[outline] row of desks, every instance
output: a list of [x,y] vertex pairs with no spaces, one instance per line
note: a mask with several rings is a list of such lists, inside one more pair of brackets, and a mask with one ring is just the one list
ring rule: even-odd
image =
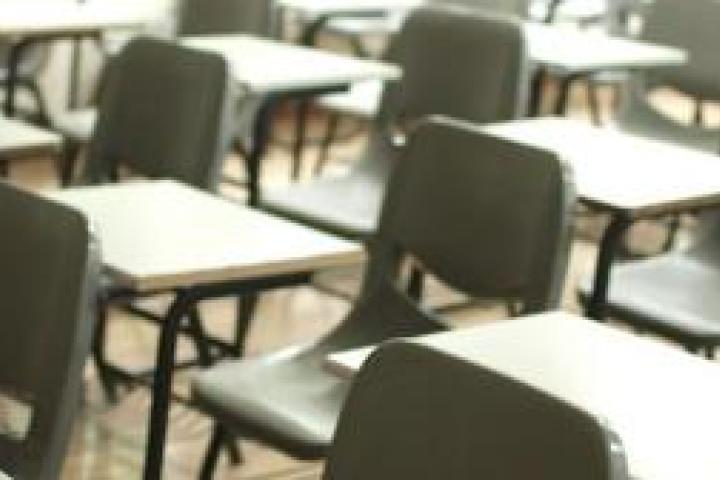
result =
[[[249,180],[250,204],[256,204],[260,193],[261,161],[269,140],[269,127],[273,112],[278,103],[288,99],[303,99],[320,94],[345,90],[352,84],[365,80],[396,80],[402,75],[398,67],[368,60],[363,60],[244,35],[218,35],[181,39],[181,44],[221,54],[228,61],[236,82],[257,107],[254,118],[252,147],[246,158]],[[683,64],[686,60],[685,52],[676,48],[647,44],[600,34],[529,23],[525,27],[530,58],[537,66],[573,74],[615,69],[633,69]],[[10,39],[12,45],[9,62],[8,97],[5,107],[6,116],[14,115],[17,68],[27,47],[35,42],[55,38],[95,37],[107,29],[138,28],[147,18],[147,11],[124,7],[102,0],[79,6],[60,2],[38,12],[31,5],[14,7],[0,19],[0,38]],[[347,7],[347,2],[306,2],[312,8]]]
[[[174,290],[177,295],[162,324],[153,391],[148,464],[156,468],[161,459],[167,419],[176,340],[181,319],[197,302],[210,298],[241,293],[256,293],[267,289],[302,284],[319,268],[360,263],[364,257],[361,246],[274,217],[170,181],[156,181],[70,189],[52,193],[52,198],[70,205],[86,213],[97,229],[107,272],[118,285],[136,291]],[[614,223],[671,212],[720,205],[720,166],[715,156],[566,120],[537,119],[483,127],[488,131],[513,140],[553,151],[566,161],[575,173],[576,186],[580,199],[617,217],[606,234],[615,240],[602,242],[596,273],[597,279],[588,314],[601,317],[612,262],[619,237]]]

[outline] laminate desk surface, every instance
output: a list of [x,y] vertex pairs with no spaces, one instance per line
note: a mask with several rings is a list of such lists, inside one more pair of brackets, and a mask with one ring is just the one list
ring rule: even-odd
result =
[[626,212],[629,216],[647,216],[710,206],[720,203],[720,159],[717,155],[701,152],[672,144],[631,135],[612,128],[599,128],[577,121],[555,118],[540,118],[509,122],[487,126],[484,130],[514,141],[555,152],[572,167],[578,195],[588,202],[607,209]]
[[0,36],[57,35],[76,34],[84,34],[100,30],[121,28],[133,28],[141,26],[146,23],[152,10],[141,6],[132,1],[130,5],[124,5],[120,2],[93,1],[83,4],[65,1],[27,2],[20,1],[3,4],[0,19]]
[[312,16],[327,15],[333,15],[373,13],[387,13],[400,10],[408,10],[422,5],[426,2],[422,0],[276,0],[276,5],[281,8],[291,9],[304,15]]
[[172,181],[148,182],[132,182],[102,186],[73,188],[51,193],[51,197],[84,212],[90,219],[99,237],[104,265],[118,285],[141,291],[172,288],[238,279],[246,279],[359,263],[365,256],[360,245],[270,215]]
[[[573,74],[606,70],[647,68],[652,67],[680,65],[687,61],[686,51],[678,48],[653,44],[633,39],[611,36],[603,32],[579,30],[577,27],[549,25],[528,21],[524,25],[529,57],[535,63],[567,73]],[[291,9],[307,16],[342,17],[362,16],[370,14],[395,14],[410,11],[415,8],[433,4],[421,0],[278,0],[278,6]],[[403,21],[391,21],[378,24],[390,30],[383,32],[374,32],[390,34],[401,27]]]
[[8,157],[26,155],[49,151],[56,151],[60,149],[62,145],[62,140],[61,136],[55,133],[26,123],[21,121],[0,117],[0,156]]
[[[720,366],[672,347],[566,313],[554,312],[493,324],[421,337],[412,340],[469,360],[547,392],[605,419],[623,441],[632,477],[644,480],[676,480],[680,479],[709,480],[720,478],[720,457],[717,453],[717,434],[720,430],[720,416],[717,411],[720,400]],[[340,374],[350,375],[357,370],[371,350],[360,350],[330,355],[327,366]]]
[[679,48],[654,44],[633,39],[611,36],[602,32],[583,31],[574,28],[526,22],[524,27],[528,48],[528,54],[531,61],[546,67],[560,70],[564,73],[587,73],[608,70],[639,69],[681,65],[687,62],[687,52]]
[[402,75],[399,67],[378,61],[361,59],[311,48],[307,48],[248,35],[211,35],[182,37],[181,43],[186,46],[216,53],[222,55],[230,66],[234,79],[253,94],[277,93],[345,86],[353,83],[376,79],[387,80],[397,79]]

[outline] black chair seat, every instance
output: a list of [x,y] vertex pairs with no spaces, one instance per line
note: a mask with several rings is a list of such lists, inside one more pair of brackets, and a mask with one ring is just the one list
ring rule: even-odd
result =
[[[290,348],[273,354],[239,362],[227,362],[198,375],[193,382],[193,398],[213,417],[240,433],[276,446],[290,452],[296,457],[312,459],[324,456],[332,437],[342,402],[347,393],[348,383],[322,368],[323,357],[314,352],[305,352],[298,354],[297,348]],[[243,419],[240,424],[233,419]]]
[[[650,330],[668,337],[690,347],[704,347],[720,343],[720,298],[717,294],[720,289],[720,271],[717,266],[684,253],[673,253],[614,267],[612,272],[608,301],[608,315],[626,321],[639,328]],[[581,294],[586,300],[591,290],[591,279],[587,278],[580,284]]]

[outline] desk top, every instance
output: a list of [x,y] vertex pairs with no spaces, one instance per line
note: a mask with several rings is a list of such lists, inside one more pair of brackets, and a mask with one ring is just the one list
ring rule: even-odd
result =
[[541,118],[510,122],[483,127],[487,131],[511,140],[555,152],[572,167],[578,195],[584,200],[601,208],[623,211],[632,216],[644,216],[681,211],[720,204],[720,159],[717,155],[701,152],[672,144],[631,135],[612,128],[599,128],[577,121],[555,118]]
[[[626,450],[631,474],[641,480],[676,480],[681,478],[707,480],[720,478],[720,457],[717,453],[717,433],[720,429],[720,417],[717,413],[717,406],[720,401],[720,369],[717,365],[669,346],[649,340],[566,313],[556,312],[417,338],[413,340],[470,360],[558,397],[607,420],[610,426],[620,437]],[[361,350],[332,355],[328,360],[340,373],[349,374],[357,370],[369,352]]]
[[583,31],[576,28],[526,22],[524,26],[530,58],[535,63],[567,73],[578,73],[608,70],[635,69],[681,65],[687,62],[687,54],[685,50],[673,47],[652,44],[636,40],[612,36],[596,31]]
[[[524,25],[530,59],[535,63],[567,73],[578,73],[620,69],[633,69],[666,66],[681,65],[687,61],[687,53],[681,49],[647,43],[637,40],[611,36],[599,31],[583,31],[571,26],[546,25],[527,21]],[[277,0],[280,6],[292,9],[308,16],[348,16],[372,13],[392,13],[408,11],[429,2],[420,0]],[[386,22],[379,25],[391,30],[383,33],[389,34],[401,27],[402,21]]]
[[61,136],[55,133],[17,120],[0,117],[0,156],[30,155],[35,153],[47,151],[55,151],[60,149],[62,145],[62,140]]
[[59,1],[27,2],[19,1],[3,4],[0,19],[0,36],[56,35],[89,34],[108,29],[137,28],[147,22],[152,10],[148,7],[143,7],[140,2],[130,2],[123,5],[123,2],[111,2],[107,0],[103,0],[80,4],[75,2]]
[[422,5],[426,2],[423,0],[276,0],[276,5],[282,8],[291,9],[307,16],[335,15],[372,14],[376,13],[380,14],[400,10],[408,10]]
[[401,69],[396,66],[372,60],[366,60],[316,49],[298,46],[248,35],[212,35],[183,37],[181,43],[186,46],[217,53],[225,57],[230,66],[234,78],[251,93],[260,94],[340,86],[375,79],[387,80],[396,79],[401,76]]
[[364,252],[360,245],[242,206],[231,201],[172,181],[132,182],[102,186],[73,188],[49,193],[50,197],[85,212],[98,234],[104,265],[118,285],[144,291],[292,273],[300,273],[328,267],[354,264],[363,260]]

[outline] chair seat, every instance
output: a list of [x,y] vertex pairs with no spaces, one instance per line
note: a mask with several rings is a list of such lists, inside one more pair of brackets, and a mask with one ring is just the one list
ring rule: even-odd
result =
[[340,113],[360,117],[366,119],[373,118],[379,109],[384,84],[380,81],[367,81],[353,85],[347,92],[325,95],[320,97],[317,102],[321,106],[329,110]]
[[355,172],[343,177],[319,179],[307,184],[297,184],[275,190],[267,190],[263,195],[261,201],[262,208],[285,217],[349,238],[364,239],[373,233],[377,224],[380,207],[384,194],[385,180],[368,172]]
[[87,109],[69,110],[53,116],[51,120],[54,129],[68,139],[80,143],[87,143],[91,138],[97,116],[97,111],[93,108],[85,108]]
[[[683,253],[674,253],[655,257],[645,260],[618,265],[612,271],[608,301],[608,315],[666,336],[686,345],[699,347],[720,344],[720,298],[717,294],[720,289],[720,269],[714,264],[705,262]],[[581,295],[587,299],[591,290],[591,279],[586,277],[580,286]]]
[[322,365],[323,356],[316,353],[302,353],[296,348],[291,348],[273,354],[257,358],[227,362],[201,373],[192,380],[192,399],[204,410],[239,433],[279,447],[298,458],[315,459],[323,457],[331,441],[342,404],[347,394],[348,384],[333,374],[325,371]]
[[624,131],[638,135],[678,144],[703,151],[717,153],[720,149],[720,130],[691,126],[682,125],[661,113],[646,103],[634,102],[631,107],[620,114],[615,122],[618,127]]

